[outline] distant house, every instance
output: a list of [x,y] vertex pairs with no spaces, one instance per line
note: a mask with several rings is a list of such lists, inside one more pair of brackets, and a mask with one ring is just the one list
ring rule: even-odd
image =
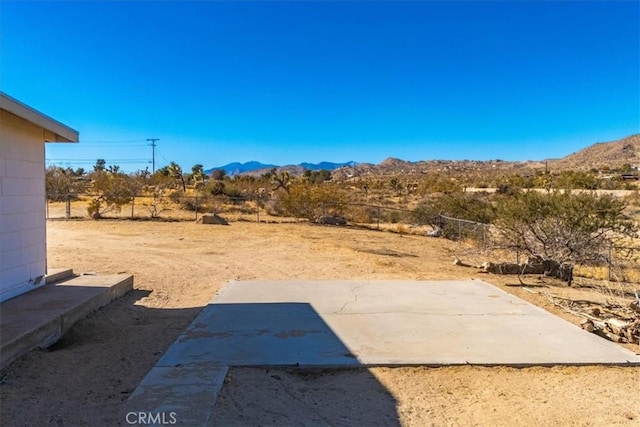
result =
[[0,302],[17,296],[44,284],[46,271],[45,168],[45,142],[78,142],[78,132],[5,94],[0,91]]

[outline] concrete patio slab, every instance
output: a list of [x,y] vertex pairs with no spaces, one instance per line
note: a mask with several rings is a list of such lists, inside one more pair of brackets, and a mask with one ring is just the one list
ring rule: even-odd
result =
[[289,366],[313,368],[370,366],[479,364],[483,365],[640,364],[640,357],[631,352],[581,329],[547,312],[482,281],[297,281],[293,282],[265,281],[232,282],[226,285],[163,356],[140,384],[126,404],[126,417],[140,413],[174,417],[185,425],[210,426],[217,396],[222,387],[229,367],[245,366],[274,367]]
[[[72,279],[47,285],[4,302],[0,306],[0,368],[4,368],[19,356],[37,347],[48,347],[56,342],[79,320],[133,289],[133,276],[126,274],[114,275],[90,275],[76,277]],[[68,269],[60,272],[58,278],[68,276]]]
[[640,362],[639,356],[482,281],[298,281],[294,282],[260,281],[230,282],[159,361],[159,366],[296,366],[315,367],[369,365],[457,365],[468,364],[525,366],[530,365],[630,364]]
[[357,366],[362,364],[319,314],[307,303],[245,303],[226,304],[217,302],[206,307],[184,334],[180,336],[158,363],[159,366],[207,366],[211,367],[228,366]]

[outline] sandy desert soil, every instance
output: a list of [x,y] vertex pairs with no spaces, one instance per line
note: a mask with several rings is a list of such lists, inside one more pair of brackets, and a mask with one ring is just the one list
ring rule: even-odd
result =
[[[76,273],[92,272],[103,273],[129,272],[135,275],[135,290],[77,324],[60,342],[47,351],[34,350],[16,361],[2,373],[0,425],[7,426],[94,426],[127,425],[122,404],[159,357],[227,281],[238,279],[411,279],[420,280],[481,278],[574,322],[578,320],[558,310],[543,297],[509,285],[516,279],[477,274],[476,270],[452,265],[453,255],[459,248],[452,241],[358,229],[294,224],[260,224],[234,221],[230,226],[205,226],[187,222],[157,222],[110,220],[48,221],[48,257],[50,266],[75,268]],[[640,368],[614,367],[489,368],[468,366],[436,368],[416,367],[326,371],[231,369],[215,409],[214,425],[400,425],[404,426],[481,425],[564,425],[587,426],[640,425]],[[548,285],[562,295],[590,292]]]

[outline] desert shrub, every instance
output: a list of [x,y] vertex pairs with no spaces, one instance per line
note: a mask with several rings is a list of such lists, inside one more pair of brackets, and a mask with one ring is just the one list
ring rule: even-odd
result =
[[207,195],[190,195],[183,191],[179,189],[180,190],[174,190],[169,193],[169,199],[174,203],[178,205],[182,209],[189,211],[202,211],[202,206],[206,204],[207,199]]
[[91,175],[91,188],[95,195],[88,208],[88,213],[92,218],[97,218],[106,213],[111,211],[116,212],[120,212],[123,205],[129,204],[134,197],[140,192],[140,184],[130,176],[124,173],[118,172],[116,168],[110,168],[110,170],[100,170],[94,171]]
[[307,181],[313,184],[320,184],[324,182],[332,179],[332,175],[330,171],[326,170],[320,170],[316,171],[308,170],[304,170],[303,176]]
[[161,185],[148,188],[151,193],[151,200],[147,207],[151,218],[159,218],[161,213],[169,208],[170,203],[169,199],[165,197],[166,191],[167,193],[167,188]]
[[513,195],[517,194],[522,191],[520,187],[509,184],[503,183],[505,184],[500,184],[496,189],[496,194],[507,195]]
[[441,222],[439,218],[440,212],[437,206],[429,200],[423,202],[419,205],[412,211],[412,215],[414,220],[417,224],[425,225],[429,225],[435,228],[439,227]]
[[101,210],[102,204],[100,199],[98,198],[93,198],[89,203],[87,207],[87,212],[90,217],[96,219],[100,218],[101,214]]
[[87,179],[84,176],[84,170],[81,168],[74,170],[70,168],[63,168],[55,166],[51,166],[46,169],[45,176],[45,186],[47,199],[53,201],[77,200],[77,194],[86,191],[89,184]]
[[381,220],[384,222],[388,222],[393,224],[406,223],[412,222],[413,216],[411,212],[405,212],[400,210],[390,209],[386,209],[382,208],[381,213]]
[[[413,220],[419,224],[427,224],[442,232],[443,237],[454,240],[468,239],[485,240],[487,224],[495,218],[495,210],[490,202],[483,195],[466,193],[454,193],[430,198],[416,207],[412,212]],[[452,219],[462,220],[457,221]]]
[[396,229],[395,231],[400,234],[408,234],[409,232],[407,227],[403,224],[396,224]]
[[453,178],[439,174],[432,174],[423,179],[418,186],[417,192],[422,195],[425,195],[431,193],[448,193],[461,192],[463,189],[462,185]]
[[171,191],[168,195],[169,199],[174,203],[176,204],[180,204],[181,199],[184,195],[184,192],[178,191]]
[[481,223],[488,223],[492,221],[495,216],[495,211],[491,203],[482,196],[477,194],[463,193],[453,193],[440,196],[434,196],[429,198],[414,209],[413,213],[413,217],[416,222],[420,224],[427,224],[435,227],[440,225],[439,215],[441,215]]
[[268,215],[275,216],[284,216],[285,212],[279,199],[274,198],[264,201],[263,206],[265,211]]
[[501,239],[508,244],[518,248],[531,256],[536,256],[564,263],[595,265],[606,262],[608,249],[619,240],[637,236],[637,225],[623,213],[626,204],[610,195],[598,195],[594,193],[577,193],[555,191],[550,193],[527,192],[512,196],[502,196],[497,201],[495,226]]
[[399,178],[394,176],[395,177],[391,177],[388,183],[389,187],[394,193],[398,193],[402,191],[403,187],[403,183],[401,182]]
[[213,171],[210,173],[211,179],[218,181],[222,181],[226,176],[226,171],[222,169],[217,169]]
[[395,224],[399,222],[400,218],[400,213],[396,211],[389,212],[388,219],[390,223]]
[[220,196],[225,194],[226,186],[224,181],[218,180],[212,180],[204,187],[203,192],[215,196]]
[[228,186],[224,189],[223,194],[231,199],[234,203],[240,199],[244,199],[245,195],[241,189],[235,186]]
[[596,175],[590,172],[568,170],[570,171],[564,171],[554,178],[554,182],[555,188],[568,189],[598,189],[598,184]]
[[279,192],[278,199],[282,208],[283,213],[289,216],[300,218],[304,218],[315,222],[322,214],[340,214],[344,209],[346,205],[346,198],[343,192],[338,190],[335,186],[323,184],[319,185],[314,185],[307,182],[300,181],[294,183],[288,187],[288,192]]
[[378,215],[378,210],[376,207],[364,206],[354,206],[352,205],[347,208],[346,216],[356,223],[367,224],[373,223],[377,221]]

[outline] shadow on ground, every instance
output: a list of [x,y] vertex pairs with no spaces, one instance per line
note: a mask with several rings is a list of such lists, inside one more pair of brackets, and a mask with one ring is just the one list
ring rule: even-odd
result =
[[[45,350],[34,350],[18,358],[2,371],[0,391],[0,417],[3,426],[24,426],[47,425],[65,426],[96,425],[126,425],[125,420],[121,418],[119,408],[150,369],[197,315],[202,307],[182,309],[151,309],[138,304],[152,292],[145,290],[133,290],[78,322],[56,343]],[[22,411],[25,401],[30,403],[30,411]]]
[[[166,353],[175,341],[212,338],[184,330],[191,324],[205,326],[195,318],[206,311],[199,307],[184,309],[156,309],[140,305],[152,291],[134,290],[77,323],[56,343],[45,350],[34,350],[19,358],[2,371],[0,418],[3,426],[54,425],[58,426],[105,425],[127,425],[128,399],[139,384]],[[246,304],[220,305],[226,319],[236,318],[238,327],[226,325],[229,329],[265,336],[273,334],[281,344],[265,352],[259,348],[234,350],[226,355],[233,357],[247,351],[257,351],[276,360],[302,360],[320,352],[319,357],[335,358],[354,366],[349,369],[296,368],[294,362],[287,368],[231,368],[221,391],[208,425],[242,426],[263,425],[399,425],[395,399],[375,377],[358,363],[339,339],[308,304],[260,304],[259,310]],[[301,310],[306,312],[307,325],[313,332],[307,335],[300,335],[301,324],[286,331],[270,330],[271,325]],[[228,337],[220,336],[212,339],[230,351]],[[197,401],[193,401],[188,412],[202,409]],[[25,401],[29,402],[31,411],[21,411]],[[152,407],[138,407],[141,412],[155,411]],[[237,316],[229,316],[229,309],[235,310]],[[265,391],[275,399],[264,399]],[[254,313],[254,318],[247,317],[247,310]],[[164,403],[171,406],[169,397]]]
[[[380,382],[366,368],[332,369],[282,369],[232,368],[229,372],[215,407],[210,425],[231,426],[272,426],[295,425],[331,426],[400,426],[396,400]],[[265,401],[264,390],[268,390],[271,397]]]
[[399,425],[395,399],[359,360],[309,303],[217,303],[208,305],[163,356],[141,383],[123,409],[123,417],[132,412],[147,414],[163,414],[187,425],[261,426],[266,425]]

